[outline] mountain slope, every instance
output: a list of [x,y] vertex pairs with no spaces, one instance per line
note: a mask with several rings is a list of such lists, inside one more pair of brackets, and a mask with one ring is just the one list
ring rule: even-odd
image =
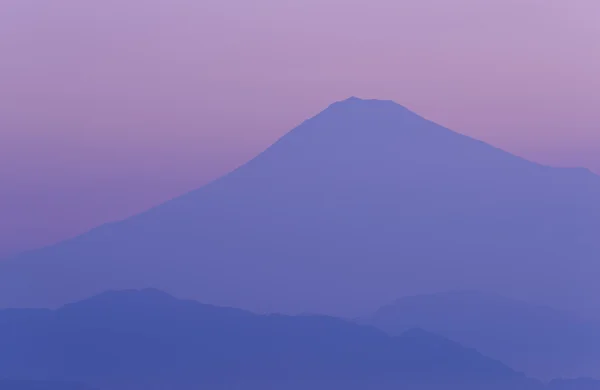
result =
[[0,311],[0,377],[13,377],[44,380],[86,381],[104,389],[123,388],[137,389],[211,387],[218,385],[245,385],[237,388],[263,388],[265,383],[296,384],[306,383],[321,384],[365,384],[371,389],[373,385],[412,384],[434,388],[438,385],[489,388],[511,388],[536,389],[540,385],[498,362],[443,338],[420,330],[411,330],[398,337],[391,337],[376,329],[329,317],[309,316],[256,315],[239,310],[204,305],[191,301],[181,301],[155,290],[111,292],[52,311],[42,309]]
[[156,287],[179,296],[199,299],[205,302],[260,311],[311,312],[357,316],[399,296],[453,289],[486,289],[534,301],[593,312],[600,304],[591,298],[600,292],[596,279],[600,249],[600,178],[585,170],[548,168],[522,159],[432,123],[393,102],[352,98],[335,104],[303,123],[247,164],[204,187],[127,220],[103,226],[70,241],[12,258],[0,265],[0,307],[45,307],[58,305],[110,289]]
[[593,323],[589,323],[570,313],[490,294],[473,291],[456,291],[452,292],[406,297],[398,300],[377,310],[374,314],[361,320],[377,327],[391,334],[399,334],[416,327],[439,334],[482,352],[532,376],[543,378],[589,376],[597,374],[600,363],[600,325]]

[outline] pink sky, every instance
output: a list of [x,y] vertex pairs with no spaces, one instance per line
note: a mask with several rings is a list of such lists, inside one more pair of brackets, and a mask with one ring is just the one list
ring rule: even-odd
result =
[[0,2],[0,255],[56,241],[106,221],[122,218],[198,186],[245,161],[294,126],[331,103],[353,95],[366,98],[392,99],[439,123],[531,159],[552,165],[585,166],[600,173],[600,1],[594,0],[68,0],[4,0]]

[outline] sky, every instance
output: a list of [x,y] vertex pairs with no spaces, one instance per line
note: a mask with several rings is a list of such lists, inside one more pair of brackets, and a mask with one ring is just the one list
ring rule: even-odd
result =
[[600,173],[600,32],[600,1],[594,0],[80,0],[3,0],[0,4],[0,257],[74,236],[104,222],[123,218],[197,187],[243,163],[298,124],[335,101],[351,97],[391,99],[440,124],[538,162],[561,166],[583,166]]

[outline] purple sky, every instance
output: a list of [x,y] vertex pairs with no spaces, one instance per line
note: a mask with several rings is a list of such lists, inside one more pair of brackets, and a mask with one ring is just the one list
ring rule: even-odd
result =
[[394,100],[439,123],[534,160],[555,165],[577,165],[600,171],[600,2],[596,0],[92,0],[4,0],[0,2],[0,255],[59,240],[108,220],[122,218],[195,187],[239,165],[306,118],[313,115],[332,102],[352,95]]

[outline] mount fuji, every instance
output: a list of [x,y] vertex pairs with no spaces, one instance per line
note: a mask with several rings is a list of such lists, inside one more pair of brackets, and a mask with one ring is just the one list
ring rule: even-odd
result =
[[308,312],[346,316],[361,315],[402,296],[451,290],[478,289],[593,315],[600,308],[598,276],[600,269],[600,178],[586,169],[548,167],[526,160],[433,123],[391,101],[351,98],[335,103],[298,126],[245,165],[207,185],[126,220],[103,225],[83,235],[46,248],[24,253],[0,262],[0,307],[55,307],[108,290],[157,288],[180,297],[263,312]]

